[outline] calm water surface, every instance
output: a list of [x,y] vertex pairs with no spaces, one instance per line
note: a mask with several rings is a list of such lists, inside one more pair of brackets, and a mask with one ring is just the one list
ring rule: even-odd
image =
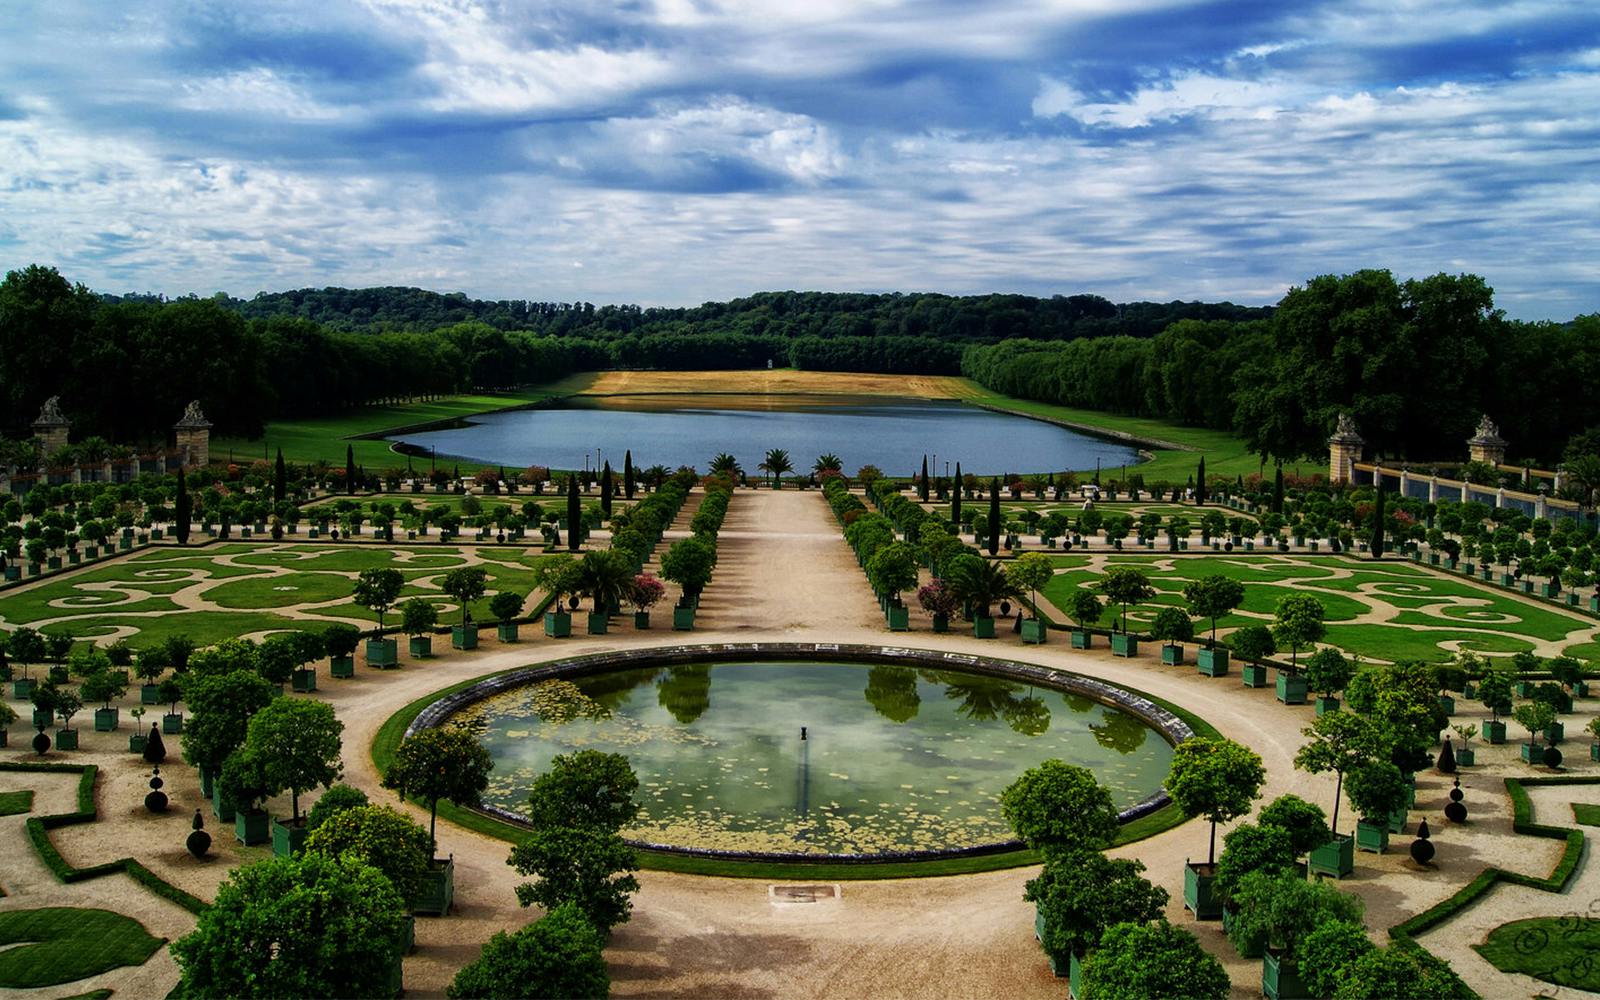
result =
[[1121,809],[1157,792],[1173,758],[1170,745],[1138,718],[1085,698],[980,675],[892,666],[816,663],[732,663],[616,672],[578,680],[545,682],[482,701],[456,716],[479,728],[495,763],[486,801],[512,811],[525,811],[527,790],[556,754],[588,748],[627,755],[640,779],[641,816],[624,834],[643,841],[708,848],[790,852],[859,853],[972,846],[1011,839],[997,802],[1001,793],[1024,769],[1053,757],[1093,769]]
[[768,449],[786,448],[795,467],[808,473],[818,454],[839,454],[848,473],[868,463],[897,476],[918,471],[923,455],[938,456],[939,474],[960,459],[964,472],[991,474],[1095,469],[1097,461],[1108,469],[1139,462],[1137,450],[1035,420],[993,412],[956,402],[852,397],[841,403],[779,397],[697,397],[687,400],[659,397],[615,397],[547,408],[482,415],[461,427],[394,437],[448,455],[510,467],[586,468],[595,465],[595,452],[618,468],[625,449],[631,449],[636,465],[693,466],[705,471],[713,454],[731,452],[752,477]]

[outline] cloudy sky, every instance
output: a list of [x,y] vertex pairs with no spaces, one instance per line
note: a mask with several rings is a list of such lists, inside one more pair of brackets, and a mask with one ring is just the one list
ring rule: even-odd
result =
[[1267,303],[1311,275],[1382,266],[1404,276],[1467,271],[1485,276],[1510,316],[1563,319],[1600,308],[1600,5],[1591,0],[922,0],[529,0],[275,0],[271,3],[8,1],[0,5],[0,268],[44,261],[99,290],[241,294],[311,285],[411,284],[490,297],[686,304],[768,289],[1097,292],[1117,300],[1197,298]]

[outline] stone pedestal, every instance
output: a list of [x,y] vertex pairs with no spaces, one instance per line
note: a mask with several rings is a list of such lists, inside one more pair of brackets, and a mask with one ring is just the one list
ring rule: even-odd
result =
[[1356,430],[1355,426],[1348,414],[1340,413],[1335,432],[1328,440],[1330,457],[1329,480],[1332,484],[1350,483],[1353,479],[1355,463],[1361,460],[1364,447],[1364,440]]
[[1498,427],[1485,413],[1481,418],[1474,437],[1468,440],[1469,460],[1475,462],[1482,462],[1496,467],[1504,463],[1508,444],[1498,433]]
[[203,467],[209,464],[209,432],[212,425],[205,417],[196,399],[189,404],[181,420],[174,425],[175,443],[176,449],[182,457],[182,465],[192,468]]
[[68,445],[70,424],[59,409],[59,397],[53,396],[44,402],[38,417],[32,424],[32,428],[38,441],[42,454],[46,458]]

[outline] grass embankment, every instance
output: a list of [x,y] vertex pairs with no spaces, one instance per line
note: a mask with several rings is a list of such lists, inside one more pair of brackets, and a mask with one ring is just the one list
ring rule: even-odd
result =
[[262,459],[271,460],[280,447],[287,462],[306,463],[322,460],[341,468],[346,460],[346,445],[354,448],[356,462],[372,470],[405,465],[405,458],[390,451],[389,441],[352,438],[435,421],[451,420],[539,401],[556,394],[550,387],[538,387],[505,394],[467,394],[422,402],[368,408],[336,417],[278,420],[269,422],[261,439],[230,437],[212,439],[210,449],[213,460],[231,460],[242,463]]
[[[643,850],[639,852],[641,868],[697,875],[774,880],[856,880],[946,876],[1000,870],[1038,864],[1039,856],[1029,849],[987,855],[904,862],[856,863],[742,861],[695,857],[668,852]],[[394,754],[407,729],[424,708],[442,698],[496,675],[491,674],[466,680],[416,700],[389,718],[375,735],[369,752],[380,774],[386,771],[394,760]],[[480,812],[440,800],[438,807],[439,816],[467,829],[513,843],[522,841],[528,830]],[[1159,810],[1123,825],[1115,844],[1120,845],[1151,837],[1185,823],[1186,817],[1171,803]],[[1220,738],[1220,732],[1203,719],[1180,706],[1132,688],[1125,688],[1172,712],[1189,725],[1198,736]]]

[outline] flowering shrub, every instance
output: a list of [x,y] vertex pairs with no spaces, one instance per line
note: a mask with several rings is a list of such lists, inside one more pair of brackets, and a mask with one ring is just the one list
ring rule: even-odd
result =
[[948,615],[953,614],[960,606],[960,601],[952,589],[941,579],[936,578],[918,590],[917,597],[921,608],[928,613]]

